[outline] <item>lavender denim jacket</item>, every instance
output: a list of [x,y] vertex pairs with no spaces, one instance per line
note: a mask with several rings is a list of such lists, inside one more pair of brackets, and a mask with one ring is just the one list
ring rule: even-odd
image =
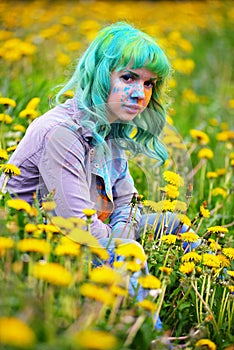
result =
[[[129,238],[133,239],[141,217],[140,210],[137,211],[134,226],[128,221],[131,210],[130,203],[134,192],[137,192],[128,169],[128,164],[124,152],[110,140],[106,140],[112,154],[106,155],[101,147],[91,147],[92,132],[88,129],[81,126],[80,121],[81,114],[77,107],[75,98],[69,100],[63,105],[57,106],[32,122],[28,128],[25,135],[8,162],[20,168],[22,175],[14,177],[8,181],[7,190],[13,195],[17,195],[31,204],[33,193],[37,192],[40,199],[54,189],[56,205],[55,214],[64,217],[84,217],[82,210],[86,208],[95,208],[99,214],[104,210],[109,218],[109,223],[105,224],[102,220],[98,219],[98,214],[94,215],[91,230],[92,234],[99,239],[108,237],[112,234],[116,237]],[[101,195],[96,184],[103,182],[106,198]],[[0,186],[4,182],[5,175],[1,175]]]

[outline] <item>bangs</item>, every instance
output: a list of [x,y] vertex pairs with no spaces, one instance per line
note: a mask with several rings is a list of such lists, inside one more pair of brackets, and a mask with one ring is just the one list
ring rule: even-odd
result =
[[150,42],[142,38],[139,40],[135,40],[127,44],[122,51],[124,53],[120,59],[117,70],[122,70],[128,66],[133,69],[143,68],[147,69],[151,71],[157,75],[159,80],[164,80],[169,73],[170,69],[170,65],[165,54],[155,42]]

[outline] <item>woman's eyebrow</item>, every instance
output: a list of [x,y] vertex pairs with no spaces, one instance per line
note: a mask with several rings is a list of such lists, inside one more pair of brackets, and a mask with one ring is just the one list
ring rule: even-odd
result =
[[[125,70],[125,72],[131,73],[133,75],[138,78],[140,78],[140,75],[130,70]],[[157,77],[153,77],[151,78],[147,79],[150,81],[152,81],[157,80]]]

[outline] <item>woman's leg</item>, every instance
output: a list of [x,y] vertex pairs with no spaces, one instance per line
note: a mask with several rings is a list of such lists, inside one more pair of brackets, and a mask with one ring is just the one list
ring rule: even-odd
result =
[[[136,298],[139,302],[146,298],[149,293],[149,291],[145,289],[138,285],[138,279],[141,275],[142,274],[142,270],[133,273],[130,278],[130,282],[128,287],[130,296],[134,296],[136,291],[137,289],[137,293]],[[107,239],[105,238],[106,239],[101,239],[99,240],[100,244],[104,247],[108,247],[107,249],[110,255],[110,258],[108,262],[109,262],[111,266],[115,260],[120,261],[124,261],[124,257],[122,256],[117,256],[116,258],[115,249],[115,244],[113,238],[110,242],[108,238]],[[127,244],[129,243],[137,245],[142,251],[144,253],[143,247],[137,242],[133,240],[129,239],[121,239],[122,243],[120,244]],[[154,327],[158,330],[162,329],[162,323],[159,317],[158,318],[155,323]],[[146,261],[144,265],[144,270],[145,274],[149,274],[148,266]]]
[[[156,237],[160,238],[161,234],[161,232],[163,232],[165,227],[166,227],[165,234],[176,234],[179,226],[181,223],[176,214],[171,212],[167,212],[164,214],[156,214],[158,213],[147,214],[143,215],[141,220],[140,223],[137,235],[137,238],[139,238],[140,231],[142,230],[145,225],[145,224],[151,226],[156,225],[155,230],[155,237]],[[190,244],[190,248],[189,250],[196,248],[201,244],[201,239],[199,239],[195,242]],[[189,227],[187,225],[183,224],[180,228],[180,233],[186,233]],[[188,243],[184,243],[183,248],[185,249]],[[190,229],[189,229],[190,232],[194,230]]]

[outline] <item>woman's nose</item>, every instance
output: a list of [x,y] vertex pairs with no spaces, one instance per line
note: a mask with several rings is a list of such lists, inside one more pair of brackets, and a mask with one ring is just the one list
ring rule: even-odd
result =
[[131,98],[135,99],[139,100],[138,99],[140,100],[145,98],[144,85],[143,87],[140,83],[139,85],[133,87],[131,94]]

